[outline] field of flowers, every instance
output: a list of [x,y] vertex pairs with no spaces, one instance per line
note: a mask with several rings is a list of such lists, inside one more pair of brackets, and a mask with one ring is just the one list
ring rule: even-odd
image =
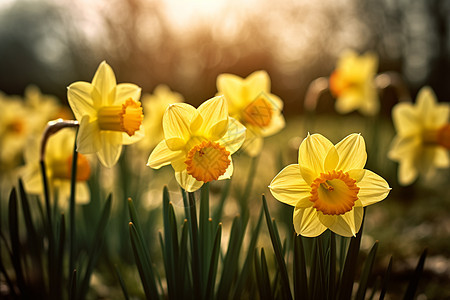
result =
[[[445,188],[449,181],[450,112],[448,103],[438,101],[431,87],[424,86],[412,100],[400,75],[393,72],[378,74],[378,59],[376,53],[343,52],[332,73],[311,82],[305,98],[303,114],[283,116],[283,99],[273,93],[268,71],[256,71],[243,78],[226,72],[216,78],[217,91],[197,107],[185,102],[183,96],[164,85],[157,86],[152,94],[142,93],[140,87],[132,83],[118,83],[112,67],[105,61],[100,63],[90,82],[78,81],[67,85],[68,106],[61,105],[56,98],[41,93],[37,86],[29,86],[22,97],[0,93],[0,235],[0,296],[6,299],[306,299],[447,299],[450,295],[446,285],[449,281],[449,190]],[[392,108],[392,119],[382,115],[384,90],[394,91],[396,103]],[[322,103],[331,96],[334,103]]]

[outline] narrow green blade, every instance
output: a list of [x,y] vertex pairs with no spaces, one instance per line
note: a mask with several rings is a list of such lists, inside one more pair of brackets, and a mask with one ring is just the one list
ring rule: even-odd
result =
[[422,253],[412,277],[409,282],[408,286],[403,299],[405,300],[414,299],[414,296],[416,292],[421,275],[422,275],[426,257],[428,249],[425,249]]
[[376,241],[369,253],[369,254],[366,260],[361,274],[360,281],[355,299],[360,300],[364,300],[367,288],[368,281],[371,274],[375,259],[378,246],[378,241]]
[[262,195],[263,205],[266,217],[266,221],[271,239],[274,250],[277,263],[281,278],[281,284],[283,289],[283,293],[287,299],[292,299],[292,295],[290,290],[289,279],[287,272],[287,269],[282,251],[282,247],[279,239],[278,232],[275,233],[275,230],[271,219],[266,200],[264,195]]

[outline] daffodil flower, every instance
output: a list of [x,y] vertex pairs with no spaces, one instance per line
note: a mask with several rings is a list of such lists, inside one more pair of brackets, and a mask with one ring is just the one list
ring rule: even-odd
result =
[[437,168],[449,168],[450,162],[448,151],[450,148],[450,140],[449,105],[445,103],[438,104],[433,90],[429,87],[424,87],[419,91],[415,105],[405,102],[399,103],[394,107],[392,112],[393,120],[397,133],[392,143],[388,156],[391,160],[399,162],[398,180],[401,185],[408,185],[415,181],[419,175],[419,173],[423,173],[427,177],[433,176]]
[[[70,195],[73,152],[73,143],[75,139],[75,130],[66,128],[53,135],[48,141],[46,146],[45,159],[47,175],[50,188],[58,193],[59,203],[63,209],[67,206]],[[26,190],[31,194],[43,195],[42,176],[39,164],[39,155],[40,140],[38,139],[34,142],[34,147],[28,147],[25,151],[25,159],[26,163],[23,177]],[[78,153],[77,161],[76,192],[76,196],[75,200],[77,204],[87,204],[90,200],[90,192],[86,181],[90,178],[91,170],[90,163],[86,156]]]
[[233,166],[231,155],[240,148],[245,139],[245,127],[234,119],[228,116],[228,110],[225,98],[220,95],[202,103],[196,110],[193,106],[184,103],[172,104],[166,110],[163,119],[164,140],[159,143],[150,155],[147,166],[158,169],[170,163],[175,171],[175,177],[180,186],[190,193],[202,187],[203,183],[230,178],[233,172]]
[[256,156],[261,152],[263,144],[263,137],[270,136],[280,131],[285,125],[285,121],[281,112],[283,108],[283,101],[277,96],[270,93],[270,78],[266,71],[256,71],[244,79],[238,76],[231,74],[222,74],[218,76],[217,81],[218,94],[224,95],[227,101],[230,116],[242,123],[247,129],[247,135],[246,140],[242,148],[251,156]]
[[132,144],[140,140],[144,136],[142,124],[143,120],[143,116],[141,104],[139,101],[141,90],[137,85],[126,83],[116,84],[116,80],[113,70],[106,62],[102,62],[98,68],[91,83],[85,82],[76,82],[71,84],[68,88],[68,98],[69,104],[76,118],[80,123],[77,141],[77,151],[83,154],[96,153],[101,163],[107,167],[112,167],[118,160],[121,153],[122,145]]
[[169,87],[161,84],[155,88],[153,94],[142,94],[142,104],[144,111],[145,117],[143,124],[146,133],[146,137],[136,144],[140,149],[148,151],[149,149],[153,149],[164,137],[162,126],[162,119],[167,107],[171,104],[183,102],[183,97],[181,94],[171,91]]
[[387,196],[390,190],[388,184],[383,178],[371,171],[364,169],[367,157],[364,139],[360,134],[351,134],[335,145],[322,135],[318,134],[308,135],[299,146],[298,164],[293,164],[286,167],[272,180],[269,187],[273,196],[281,202],[294,206],[293,222],[296,233],[308,237],[314,237],[323,233],[327,228],[339,235],[348,237],[355,236],[361,226],[363,215],[363,207],[373,204],[382,200]]
[[330,76],[329,81],[329,87],[333,96],[337,98],[335,106],[336,110],[342,114],[348,113],[355,110],[359,110],[363,115],[374,115],[378,113],[379,109],[379,101],[376,87],[374,81],[378,66],[378,57],[373,53],[366,53],[360,56],[356,53],[352,51],[347,51],[338,60],[336,68]]

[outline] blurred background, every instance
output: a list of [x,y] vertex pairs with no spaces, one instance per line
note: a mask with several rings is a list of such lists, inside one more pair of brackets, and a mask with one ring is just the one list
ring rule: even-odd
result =
[[403,75],[413,95],[424,85],[431,85],[441,101],[450,99],[450,2],[435,0],[364,0],[317,1],[297,0],[278,1],[260,0],[96,0],[0,0],[0,90],[7,94],[22,94],[27,84],[36,84],[45,93],[58,96],[62,101],[66,101],[66,88],[70,83],[80,80],[90,81],[99,63],[104,59],[114,68],[119,82],[133,82],[142,87],[144,92],[151,92],[157,84],[164,83],[184,95],[188,102],[198,104],[216,94],[215,80],[218,74],[225,72],[246,76],[255,70],[266,69],[272,78],[273,92],[285,100],[287,114],[301,113],[306,87],[316,77],[329,75],[340,53],[348,48],[361,52],[373,49],[380,57],[379,71],[394,70]]
[[[361,53],[370,50],[379,55],[379,72],[396,71],[402,76],[413,99],[422,86],[431,85],[440,101],[450,101],[450,1],[442,0],[325,0],[321,1],[299,0],[274,1],[264,0],[0,0],[0,91],[9,95],[22,95],[29,84],[37,85],[43,93],[57,96],[62,103],[67,103],[66,87],[76,81],[91,81],[100,62],[106,60],[113,68],[119,82],[136,83],[146,93],[151,93],[157,85],[163,83],[183,95],[187,102],[196,106],[216,93],[216,76],[222,73],[231,73],[244,77],[257,70],[267,70],[272,80],[272,92],[284,100],[288,127],[280,134],[268,139],[259,167],[260,181],[254,185],[255,194],[267,191],[267,185],[282,166],[295,162],[299,143],[309,129],[300,116],[304,116],[303,104],[307,88],[314,79],[331,73],[340,54],[349,48]],[[379,129],[378,138],[384,140],[369,155],[369,168],[387,179],[393,189],[387,200],[368,209],[363,249],[368,250],[375,240],[380,240],[379,274],[383,273],[390,255],[394,256],[394,282],[404,283],[424,248],[430,249],[418,299],[450,299],[450,293],[446,287],[450,279],[450,191],[441,188],[449,183],[450,173],[446,169],[432,186],[422,182],[409,187],[400,187],[396,181],[396,164],[387,160],[386,153],[394,133],[390,119],[390,109],[397,100],[394,92],[387,90],[382,98],[382,115],[384,122]],[[314,121],[314,131],[328,136],[335,143],[352,131],[370,132],[365,119],[357,113],[352,113],[350,118],[336,115],[331,95],[325,93],[322,109],[332,115],[319,115]],[[271,206],[279,211],[280,219],[290,229],[292,207],[285,207],[271,198]],[[237,183],[247,172],[236,170]],[[368,148],[373,148],[377,140],[367,138]],[[282,154],[279,145],[287,145]]]

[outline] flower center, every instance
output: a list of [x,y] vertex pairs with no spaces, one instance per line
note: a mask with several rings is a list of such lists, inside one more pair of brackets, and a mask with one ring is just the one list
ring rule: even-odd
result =
[[217,143],[209,141],[204,141],[200,144],[196,145],[189,150],[185,163],[187,166],[187,172],[199,181],[207,182],[216,180],[225,173],[231,162],[229,158],[230,152],[228,151],[222,146]]
[[7,124],[7,130],[16,134],[20,134],[24,132],[25,130],[25,125],[24,121],[20,119],[17,119]]
[[359,84],[358,82],[347,77],[342,75],[342,72],[336,70],[331,73],[331,74],[329,78],[329,88],[332,94],[336,97],[338,97],[349,88],[358,86]]
[[[53,162],[51,166],[52,174],[54,178],[61,179],[65,179],[67,180],[71,178],[72,166],[72,161],[73,155],[70,155],[67,159],[62,161],[58,160]],[[78,154],[77,163],[77,170],[76,181],[85,181],[89,179],[91,171],[89,162],[85,156],[81,154]]]
[[272,105],[268,99],[260,95],[256,100],[252,101],[244,110],[243,115],[243,119],[245,123],[253,125],[259,127],[265,127],[269,125],[272,118],[273,110]]
[[343,173],[343,171],[337,171],[333,170],[326,173],[321,173],[313,182],[311,186],[311,195],[310,200],[314,203],[313,207],[327,215],[338,215],[343,214],[351,210],[358,198],[359,187],[356,186],[356,181],[350,177],[348,173]]
[[129,136],[133,136],[136,131],[139,130],[143,120],[143,116],[141,104],[139,101],[137,102],[130,98],[121,105],[115,106],[105,106],[101,108],[98,112],[98,122],[100,130],[106,130],[126,132]]

